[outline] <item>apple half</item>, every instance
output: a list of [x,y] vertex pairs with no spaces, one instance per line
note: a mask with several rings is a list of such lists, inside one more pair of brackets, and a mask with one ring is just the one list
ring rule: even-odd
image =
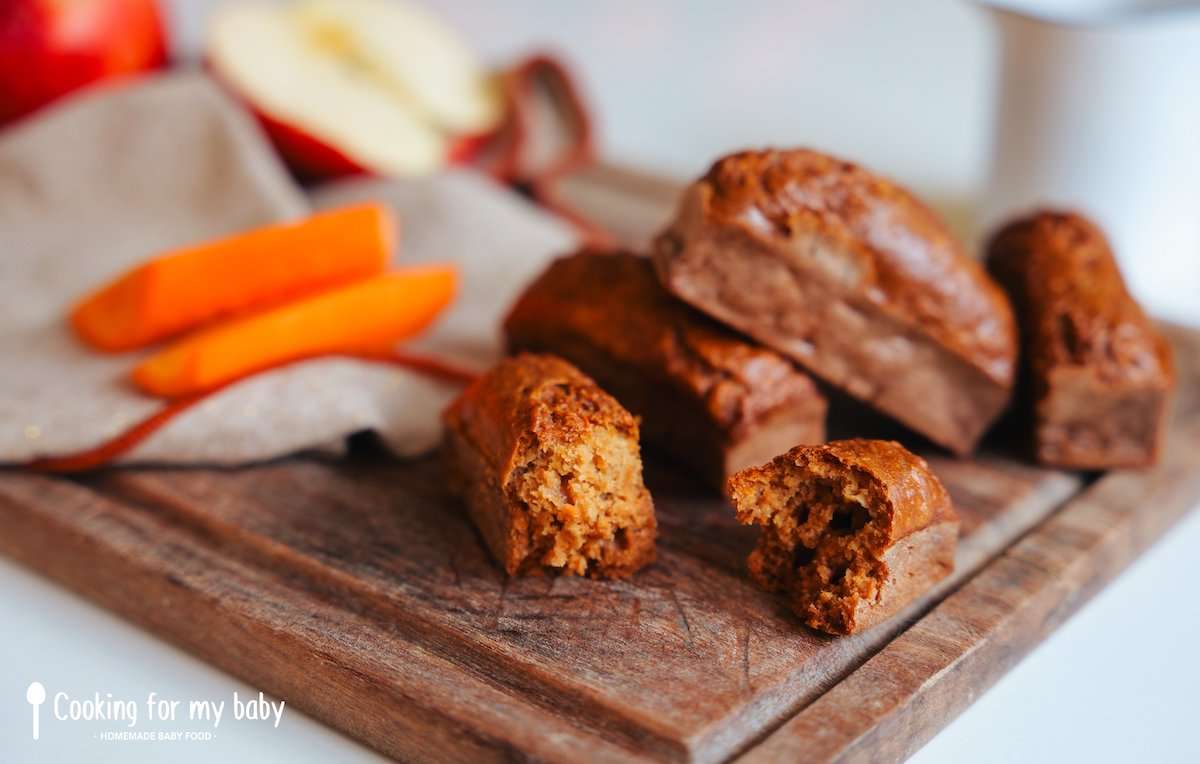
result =
[[251,106],[285,159],[301,175],[324,178],[361,172],[385,175],[418,175],[432,172],[461,157],[465,149],[496,129],[501,116],[501,97],[492,80],[459,37],[429,13],[403,0],[305,0],[291,3],[247,2],[228,4],[214,15],[207,46],[209,64],[216,76]]

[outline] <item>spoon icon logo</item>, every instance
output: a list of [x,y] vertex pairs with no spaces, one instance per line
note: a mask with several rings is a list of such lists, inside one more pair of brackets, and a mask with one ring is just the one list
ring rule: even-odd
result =
[[35,741],[40,739],[40,706],[46,701],[46,692],[44,687],[40,682],[34,681],[29,685],[26,695],[27,702],[31,704],[33,713],[32,720],[32,736]]

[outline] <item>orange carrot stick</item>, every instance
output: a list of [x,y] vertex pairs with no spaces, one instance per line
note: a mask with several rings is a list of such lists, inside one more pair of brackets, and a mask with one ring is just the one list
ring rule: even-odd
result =
[[314,215],[298,222],[261,228],[216,241],[167,252],[135,268],[81,301],[71,313],[71,322],[83,340],[105,351],[121,351],[141,347],[216,319],[267,306],[384,272],[395,241],[395,223],[389,211],[379,204],[364,204]]
[[200,393],[249,374],[299,359],[334,353],[377,356],[388,351],[397,341],[413,336],[426,327],[452,299],[458,281],[453,266],[426,266],[393,272],[256,314],[224,323],[181,340],[139,364],[131,374],[138,387],[151,394],[173,398]]

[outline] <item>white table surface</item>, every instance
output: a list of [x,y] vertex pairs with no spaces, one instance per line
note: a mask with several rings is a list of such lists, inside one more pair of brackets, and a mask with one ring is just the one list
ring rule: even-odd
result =
[[[684,177],[697,174],[718,154],[740,146],[807,144],[843,154],[889,174],[941,204],[970,199],[980,184],[991,114],[993,40],[981,15],[956,0],[818,0],[746,3],[627,0],[602,4],[441,0],[440,7],[490,61],[505,61],[538,46],[569,56],[601,118],[602,141],[607,156]],[[1194,592],[1194,550],[1200,547],[1200,513],[1192,514],[916,755],[913,762],[1200,761],[1200,738],[1191,727],[1200,705],[1195,690],[1200,683],[1200,602]],[[117,725],[54,720],[43,705],[41,741],[33,743],[25,689],[33,679],[79,700],[100,693],[144,703],[147,693],[183,700],[256,696],[258,692],[7,561],[0,560],[0,762],[43,761],[373,761],[376,754],[288,708],[278,729],[261,722],[225,720],[209,742],[105,742],[92,736]],[[205,16],[214,3],[207,0],[173,0],[176,43],[184,52],[196,52]],[[184,723],[150,725],[155,729],[196,729]],[[1184,317],[1200,325],[1200,311]],[[1193,257],[1179,267],[1197,267]]]

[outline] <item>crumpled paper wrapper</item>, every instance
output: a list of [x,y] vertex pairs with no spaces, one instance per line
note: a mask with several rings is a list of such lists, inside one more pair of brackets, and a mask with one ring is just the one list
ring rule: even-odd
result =
[[[311,209],[370,199],[392,204],[402,227],[396,263],[453,262],[460,266],[459,297],[430,332],[405,348],[479,370],[501,355],[498,327],[507,306],[549,259],[576,246],[576,236],[566,225],[483,176],[463,171],[415,181],[355,180],[317,190],[312,201],[292,181],[251,119],[201,73],[162,76],[90,91],[0,134],[0,461],[12,463],[82,451],[108,441],[160,410],[164,402],[138,392],[128,380],[128,372],[145,353],[101,354],[78,340],[64,318],[78,297],[161,250],[305,214]],[[250,377],[187,408],[117,460],[123,463],[232,464],[269,459],[307,449],[339,447],[346,435],[370,428],[398,455],[415,455],[433,448],[440,438],[439,413],[457,393],[457,386],[400,367],[332,357],[307,361]]]

